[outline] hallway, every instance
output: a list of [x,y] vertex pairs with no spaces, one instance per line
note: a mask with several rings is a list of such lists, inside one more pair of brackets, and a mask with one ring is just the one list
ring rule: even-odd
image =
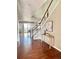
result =
[[[61,59],[61,51],[56,50],[58,49],[53,48],[53,46],[54,46],[59,49],[61,50],[60,40],[61,42],[60,33],[60,12],[59,14],[60,10],[60,0],[43,0],[45,1],[39,0],[18,0],[18,38],[17,43],[18,41],[17,50],[17,59]],[[50,49],[49,45],[52,46]]]
[[[60,52],[54,48],[53,47],[50,49],[49,50],[49,45],[42,41],[38,40],[34,40],[33,39],[32,44],[28,45],[29,44],[23,45],[25,44],[20,44],[20,46],[18,46],[17,52],[18,50],[17,55],[17,59],[61,59],[61,52]],[[31,41],[31,40],[30,39],[30,41]]]

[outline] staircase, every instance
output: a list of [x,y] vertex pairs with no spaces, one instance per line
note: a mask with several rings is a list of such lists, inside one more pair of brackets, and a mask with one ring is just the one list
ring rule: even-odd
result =
[[[51,46],[54,45],[54,41],[55,41],[54,35],[50,34],[53,33],[53,21],[50,21],[46,18],[48,18],[49,17],[51,12],[50,9],[53,4],[53,0],[51,0],[43,16],[41,20],[37,22],[35,26],[30,30],[32,39],[40,39],[41,41],[45,41],[47,39],[47,40],[51,40],[51,45],[49,44]],[[52,26],[51,31],[48,30],[46,26],[46,24],[48,24],[50,22],[52,23]],[[47,38],[45,38],[46,36]]]

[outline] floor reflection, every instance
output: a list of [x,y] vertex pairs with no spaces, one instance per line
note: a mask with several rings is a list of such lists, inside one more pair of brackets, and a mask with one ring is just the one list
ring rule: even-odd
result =
[[29,48],[32,43],[32,40],[30,36],[30,33],[24,33],[24,44],[25,48],[27,45]]
[[24,47],[26,51],[26,52],[31,49],[32,45],[32,40],[30,36],[30,33],[24,33]]
[[23,33],[25,34],[21,34],[20,37],[20,41],[21,41],[20,45],[22,45],[25,52],[26,50],[26,52],[29,51],[32,47],[32,40],[30,36],[30,33]]

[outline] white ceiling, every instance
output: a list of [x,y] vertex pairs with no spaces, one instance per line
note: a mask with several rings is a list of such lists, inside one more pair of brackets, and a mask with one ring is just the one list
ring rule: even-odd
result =
[[[51,0],[17,0],[17,15],[18,15],[18,20],[23,20],[23,21],[31,21],[31,22],[36,22],[41,19]],[[56,5],[60,0],[53,0],[53,3],[51,9],[52,9],[52,11],[53,11]],[[52,8],[53,8],[53,9]]]
[[41,7],[44,2],[46,2],[46,0],[17,0],[17,9],[18,19],[21,20],[29,20],[35,12],[35,11]]

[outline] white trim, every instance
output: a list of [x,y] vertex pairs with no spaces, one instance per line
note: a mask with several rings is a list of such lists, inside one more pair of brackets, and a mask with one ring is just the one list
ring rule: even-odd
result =
[[61,52],[62,51],[58,48],[54,46],[52,47],[54,48]]
[[[58,48],[54,46],[52,46],[48,43],[45,41],[44,40],[45,43],[54,48],[61,52],[62,51]],[[43,41],[43,40],[42,39],[42,41]]]

